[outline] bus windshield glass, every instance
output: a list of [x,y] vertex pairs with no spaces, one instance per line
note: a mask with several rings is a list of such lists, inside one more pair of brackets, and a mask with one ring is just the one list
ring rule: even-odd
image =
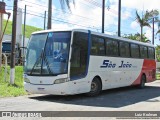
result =
[[50,33],[33,34],[29,43],[26,56],[25,71],[26,74],[31,75],[53,75],[66,74],[68,69],[69,48],[70,45],[71,33],[72,32],[48,32]]

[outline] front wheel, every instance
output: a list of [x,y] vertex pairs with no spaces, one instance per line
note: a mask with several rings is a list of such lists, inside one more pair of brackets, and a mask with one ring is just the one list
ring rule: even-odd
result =
[[94,78],[92,81],[91,85],[91,89],[89,93],[87,93],[87,96],[94,96],[98,95],[101,91],[102,87],[100,80],[98,78]]

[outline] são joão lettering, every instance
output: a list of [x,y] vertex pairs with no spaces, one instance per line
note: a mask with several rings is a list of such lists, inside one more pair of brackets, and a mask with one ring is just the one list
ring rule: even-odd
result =
[[[102,66],[99,67],[104,68],[114,68],[118,65],[116,63],[112,63],[112,61],[108,60],[104,60]],[[121,61],[121,64],[117,66],[119,67],[117,68],[131,68],[132,66],[133,65],[128,62]]]

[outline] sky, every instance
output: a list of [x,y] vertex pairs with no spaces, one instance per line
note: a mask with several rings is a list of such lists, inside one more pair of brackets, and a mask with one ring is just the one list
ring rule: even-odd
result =
[[[56,30],[60,30],[76,28],[89,29],[93,31],[100,32],[101,32],[102,16],[102,0],[75,0],[75,6],[71,1],[70,6],[71,6],[71,10],[70,12],[67,8],[63,10],[61,9],[60,2],[59,0],[53,0],[52,7],[52,29]],[[141,15],[147,10],[149,10],[156,9],[160,11],[160,0],[121,0],[121,36],[125,35],[126,34],[131,34],[140,33],[140,27],[136,20],[135,12],[138,11],[139,15]],[[27,5],[27,9],[26,24],[29,25],[41,28],[43,29],[44,27],[44,14],[48,9],[48,0],[18,0],[18,7],[22,9],[23,13],[24,11],[25,5]],[[118,27],[118,0],[106,0],[105,5],[105,33],[113,35],[117,35]],[[151,28],[144,27],[144,32],[146,37],[150,40],[152,40],[152,25],[151,23]],[[13,0],[4,0],[5,3],[6,1],[6,7],[7,11],[12,13],[13,5]],[[156,35],[156,31],[158,30],[158,23],[155,23],[155,45],[160,45],[160,35]],[[46,26],[47,24],[47,18],[46,20]],[[11,19],[12,21],[12,15],[11,17],[10,21]]]

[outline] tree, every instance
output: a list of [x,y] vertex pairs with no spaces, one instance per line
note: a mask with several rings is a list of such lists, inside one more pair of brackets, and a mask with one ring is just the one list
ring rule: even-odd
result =
[[141,40],[141,35],[138,33],[134,34],[128,34],[127,36],[127,34],[122,37],[127,38],[133,40],[145,42],[152,42],[144,35],[146,34],[142,34],[142,38]]
[[67,7],[70,11],[71,9],[70,10],[70,5],[71,1],[75,6],[75,1],[73,0],[60,0],[62,10],[66,9],[65,8],[65,5],[67,5]]
[[[48,21],[47,28],[50,29],[51,29],[52,23],[52,0],[48,0]],[[65,8],[65,6],[66,4],[68,8],[71,12],[70,6],[70,2],[73,2],[74,6],[75,4],[74,0],[60,0],[60,2],[62,10],[66,9]]]
[[140,26],[141,30],[141,35],[140,33],[141,37],[140,41],[144,40],[143,39],[143,27],[146,27],[144,26],[149,27],[151,28],[150,23],[149,23],[151,18],[156,17],[154,16],[158,16],[159,13],[158,10],[153,10],[149,11],[147,10],[144,15],[143,14],[141,18],[137,11],[136,12],[136,19]]
[[158,62],[160,62],[160,46],[158,44],[156,47],[156,57]]
[[158,35],[160,32],[160,28],[157,32]]

